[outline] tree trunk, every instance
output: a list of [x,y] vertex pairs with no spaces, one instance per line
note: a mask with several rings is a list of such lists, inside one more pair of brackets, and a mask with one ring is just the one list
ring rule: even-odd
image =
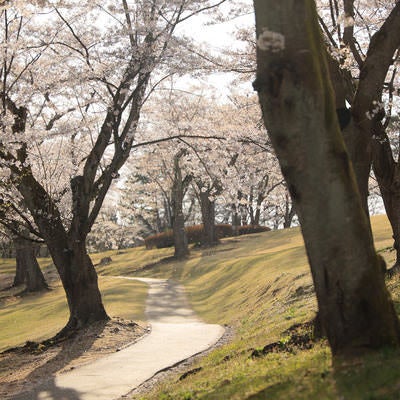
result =
[[392,228],[394,243],[394,248],[396,252],[396,259],[394,265],[387,272],[391,275],[400,272],[400,167],[399,163],[394,160],[389,138],[384,128],[380,123],[376,123],[375,136],[372,142],[373,164],[374,173],[379,185],[386,212]]
[[16,250],[16,271],[13,284],[14,287],[19,286],[25,283],[25,277],[24,264],[21,259],[23,257],[21,257],[18,249],[19,245],[17,243],[17,239],[15,239],[14,242],[14,247]]
[[42,272],[36,259],[34,246],[32,242],[17,236],[14,241],[16,252],[16,273],[14,281],[14,286],[22,284],[26,284],[26,292],[36,292],[49,289]]
[[70,313],[68,323],[58,335],[62,336],[97,321],[101,321],[109,319],[103,305],[98,285],[98,278],[93,264],[87,252],[85,241],[71,236],[66,248],[65,243],[56,242],[52,242],[49,247],[55,264],[59,271],[63,286],[65,290]]
[[202,245],[206,247],[210,247],[216,245],[219,241],[217,237],[215,223],[215,202],[209,199],[209,192],[207,191],[204,192],[200,191],[200,200],[202,219],[203,227],[202,242],[201,240]]
[[90,258],[87,253],[86,245],[87,227],[87,215],[84,209],[87,203],[87,194],[83,191],[84,187],[79,185],[82,177],[77,177],[75,181],[71,183],[73,198],[73,207],[75,211],[70,230],[66,232],[59,211],[40,183],[36,181],[28,168],[19,179],[18,189],[24,197],[25,203],[29,209],[47,245],[52,258],[61,279],[66,295],[70,313],[69,320],[58,336],[63,336],[94,322],[109,319],[102,302],[98,284],[97,274]]
[[394,265],[388,270],[389,276],[400,272],[400,188],[396,188],[396,190],[388,190],[384,187],[380,187],[380,189],[384,203],[387,215],[392,228],[394,243],[393,247],[394,247],[396,254],[396,259]]
[[290,202],[289,196],[286,192],[285,199],[285,210],[283,226],[284,229],[290,228],[295,214],[295,209],[293,203]]
[[261,210],[262,204],[265,199],[265,197],[264,193],[259,193],[257,197],[256,207],[256,211],[255,212],[254,217],[251,223],[253,226],[257,226],[260,225]]
[[183,259],[189,255],[188,241],[185,229],[185,220],[183,212],[183,204],[184,192],[186,184],[182,178],[182,172],[179,163],[180,157],[184,154],[180,151],[174,158],[174,178],[172,192],[172,201],[173,229],[174,245],[175,249],[174,253],[174,257],[178,259]]
[[237,236],[239,235],[240,217],[237,210],[237,206],[234,204],[232,204],[232,228],[233,236]]
[[352,166],[345,148],[336,116],[333,94],[326,63],[324,46],[319,28],[315,4],[313,0],[255,0],[257,35],[257,78],[254,85],[258,91],[264,119],[270,135],[300,221],[317,297],[321,324],[327,335],[333,354],[347,354],[359,349],[393,345],[399,346],[400,341],[400,328],[398,319],[384,281],[384,262],[375,252],[368,219],[363,209]]

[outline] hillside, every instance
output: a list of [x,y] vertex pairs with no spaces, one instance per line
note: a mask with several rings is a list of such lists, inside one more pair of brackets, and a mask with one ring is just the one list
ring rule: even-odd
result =
[[[329,350],[324,340],[314,341],[308,323],[315,315],[316,303],[299,228],[287,230],[271,232],[227,239],[218,247],[204,250],[193,249],[189,260],[179,263],[171,261],[172,249],[150,250],[141,248],[92,255],[96,264],[104,257],[111,257],[112,263],[97,268],[100,274],[107,310],[114,315],[139,320],[144,320],[143,309],[145,287],[138,282],[125,287],[108,277],[119,275],[170,278],[181,282],[185,287],[192,306],[205,322],[225,324],[233,328],[234,337],[230,343],[215,350],[188,367],[192,373],[183,375],[179,372],[172,374],[165,380],[154,384],[151,393],[134,394],[134,398],[153,399],[319,399],[397,399],[400,382],[400,363],[398,354],[390,350],[361,357],[352,365],[338,359],[333,367]],[[62,324],[66,316],[62,290],[57,288],[48,294],[3,301],[0,307],[0,347],[6,347],[51,336]],[[386,218],[382,216],[372,219],[376,248],[390,263],[393,257],[390,247],[392,243],[390,231]],[[395,279],[388,283],[400,312],[400,286]],[[125,316],[127,297],[137,304],[135,313]],[[3,276],[12,273],[12,266],[3,261],[0,267]],[[54,321],[44,328],[40,321],[43,315]],[[42,265],[50,264],[48,260],[41,260]],[[27,320],[31,328],[27,330]]]

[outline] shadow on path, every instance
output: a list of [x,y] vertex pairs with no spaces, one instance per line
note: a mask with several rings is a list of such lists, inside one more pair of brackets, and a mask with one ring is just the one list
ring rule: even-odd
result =
[[50,379],[50,380],[29,392],[22,393],[15,396],[11,397],[12,400],[81,400],[81,398],[76,390],[69,388],[60,388],[56,386],[54,378]]
[[[92,347],[93,343],[96,339],[104,330],[107,321],[94,323],[90,328],[90,334],[86,334],[84,342],[76,338],[71,338],[60,344],[56,345],[61,347],[60,351],[52,358],[29,374],[25,379],[30,388],[25,388],[18,394],[11,396],[10,399],[15,400],[80,400],[79,392],[75,391],[74,389],[57,387],[55,377],[56,373],[62,369],[72,361],[79,357]],[[30,384],[37,381],[41,376],[49,376],[48,380],[42,382],[37,385]]]
[[[158,372],[169,368],[194,355],[199,354],[212,346],[220,339],[224,332],[224,328],[218,325],[204,323],[198,320],[188,305],[183,288],[174,282],[160,279],[149,279],[137,278],[150,286],[146,306],[146,313],[152,328],[150,333],[134,344],[112,354],[62,374],[55,375],[59,367],[55,370],[50,368],[48,375],[51,379],[27,393],[12,398],[12,400],[109,400],[118,399],[151,378]],[[47,371],[43,365],[41,373]],[[26,379],[34,379],[33,376]],[[86,350],[82,348],[81,353]]]

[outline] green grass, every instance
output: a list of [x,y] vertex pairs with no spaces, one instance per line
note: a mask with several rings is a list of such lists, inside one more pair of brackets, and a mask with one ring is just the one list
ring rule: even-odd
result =
[[[66,323],[68,319],[68,311],[64,291],[59,284],[50,291],[39,294],[32,294],[5,299],[0,304],[0,351],[23,344],[27,341],[40,341],[54,336]],[[109,315],[139,321],[145,321],[144,311],[147,286],[140,282],[128,280],[113,279],[105,277],[99,280],[105,306]]]
[[[220,247],[200,252],[193,252],[188,262],[161,264],[145,274],[154,276],[178,279],[186,286],[192,306],[205,321],[229,324],[235,328],[236,334],[232,343],[216,350],[196,363],[193,368],[202,367],[201,371],[180,381],[178,375],[158,384],[151,393],[137,397],[145,399],[183,400],[194,399],[342,399],[398,399],[400,383],[400,354],[388,350],[362,357],[356,365],[348,365],[345,360],[337,360],[334,367],[327,342],[321,341],[310,350],[295,349],[291,352],[272,353],[260,358],[251,358],[252,351],[273,342],[288,340],[286,330],[293,325],[311,320],[315,316],[316,302],[311,290],[312,284],[299,228],[226,240]],[[392,242],[389,226],[385,217],[377,217],[372,220],[376,247],[391,265],[395,254],[389,250]],[[400,284],[392,280],[389,285],[395,301],[400,310]]]
[[[180,263],[164,260],[172,255],[172,249],[148,250],[141,248],[91,255],[96,264],[104,257],[112,257],[111,264],[97,268],[101,276],[103,294],[109,314],[142,320],[145,291],[145,287],[136,282],[115,280],[112,275],[133,275],[172,278],[184,284],[193,308],[204,321],[234,326],[235,336],[233,341],[202,358],[190,368],[202,367],[200,371],[180,381],[178,375],[157,384],[152,392],[138,397],[145,399],[183,400],[196,399],[357,399],[397,399],[400,386],[400,354],[388,349],[353,360],[350,366],[347,360],[336,360],[334,366],[328,346],[323,340],[309,350],[282,351],[255,358],[250,357],[253,351],[273,342],[287,343],[288,337],[287,329],[296,324],[310,321],[315,315],[316,303],[312,290],[312,283],[299,228],[227,239],[215,248],[203,250],[193,249],[189,259]],[[14,339],[14,329],[19,332],[18,341],[27,341],[26,332],[38,327],[37,335],[49,336],[49,331],[44,332],[41,321],[46,314],[46,327],[64,323],[66,318],[62,314],[62,290],[45,294],[46,302],[41,296],[17,299],[19,303],[0,308],[0,348],[11,344],[6,342]],[[372,220],[376,247],[390,265],[394,258],[390,228],[385,217],[377,217]],[[400,313],[400,284],[395,278],[388,283],[397,309]],[[11,271],[11,267],[0,263],[0,269]],[[9,330],[4,334],[3,327],[9,325]],[[152,268],[142,268],[154,263]],[[128,315],[123,313],[129,309]]]

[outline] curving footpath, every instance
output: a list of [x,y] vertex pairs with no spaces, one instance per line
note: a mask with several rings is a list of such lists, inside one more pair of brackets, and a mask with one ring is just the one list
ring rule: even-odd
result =
[[146,314],[151,327],[151,332],[136,343],[120,351],[89,364],[59,375],[44,385],[36,389],[34,393],[28,393],[15,397],[15,400],[112,400],[117,399],[127,394],[160,371],[172,366],[196,354],[203,352],[216,343],[224,333],[224,328],[219,325],[205,324],[198,320],[192,310],[188,307],[182,287],[168,280],[144,278],[134,278],[116,277],[120,279],[135,279],[144,282],[150,286],[146,306]]
[[100,359],[89,364],[54,377],[44,384],[36,388],[34,392],[21,394],[13,398],[17,400],[113,400],[124,396],[160,371],[172,366],[196,354],[203,352],[216,343],[224,333],[224,328],[219,325],[205,324],[198,320],[187,304],[182,287],[170,281],[162,279],[132,278],[116,277],[120,279],[135,279],[146,283],[150,286],[146,306],[146,312],[151,328],[151,332],[136,343],[118,352]]

